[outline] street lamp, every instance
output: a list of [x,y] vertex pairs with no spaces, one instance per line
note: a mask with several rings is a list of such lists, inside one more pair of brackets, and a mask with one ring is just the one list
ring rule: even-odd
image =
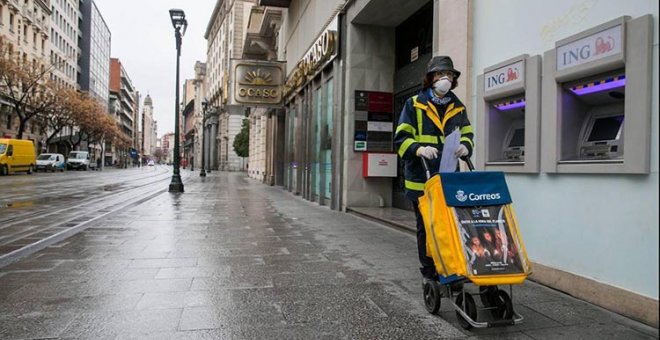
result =
[[176,65],[176,81],[175,116],[174,149],[174,166],[172,179],[169,188],[169,192],[184,192],[184,187],[180,175],[180,160],[179,145],[180,141],[179,132],[179,65],[182,37],[185,33],[187,27],[187,23],[184,11],[180,9],[170,9],[169,11],[171,19],[175,32],[177,54]]
[[201,132],[202,136],[201,157],[201,165],[200,176],[202,177],[206,177],[205,164],[205,125],[207,117],[207,114],[208,102],[205,98],[202,103],[202,127]]

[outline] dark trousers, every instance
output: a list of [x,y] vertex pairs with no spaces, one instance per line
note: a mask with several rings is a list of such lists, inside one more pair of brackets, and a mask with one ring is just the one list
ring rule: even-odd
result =
[[426,234],[423,219],[421,214],[417,203],[413,201],[412,205],[413,205],[416,218],[417,238],[417,242],[419,259],[421,266],[420,271],[424,277],[437,277],[433,259],[427,256],[426,251]]

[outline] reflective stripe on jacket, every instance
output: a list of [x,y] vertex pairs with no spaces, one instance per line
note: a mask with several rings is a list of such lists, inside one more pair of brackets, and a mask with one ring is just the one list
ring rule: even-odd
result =
[[430,101],[426,93],[423,89],[419,94],[408,99],[405,104],[400,116],[394,138],[395,148],[399,156],[405,161],[405,185],[407,197],[415,201],[423,193],[426,177],[420,159],[415,153],[420,146],[432,146],[438,148],[438,158],[428,161],[432,174],[438,172],[442,149],[444,142],[445,136],[456,129],[460,129],[461,135],[460,142],[468,148],[468,157],[472,154],[473,146],[473,131],[464,106],[451,90],[445,97],[446,104],[436,105]]

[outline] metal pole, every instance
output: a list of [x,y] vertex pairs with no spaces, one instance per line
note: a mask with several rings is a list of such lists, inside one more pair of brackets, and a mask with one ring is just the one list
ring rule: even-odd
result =
[[177,192],[181,193],[184,192],[184,186],[180,176],[180,172],[179,133],[179,64],[181,44],[181,37],[180,28],[175,28],[176,47],[177,51],[176,68],[176,81],[175,104],[175,108],[174,155],[174,166],[172,179],[169,188],[169,192]]
[[[214,135],[215,136],[212,132],[212,128],[213,127],[209,126],[209,132],[211,136],[208,143],[208,151],[209,155],[207,160],[208,166],[207,172],[209,175],[212,171],[212,164],[213,160],[212,155],[213,155],[212,151],[213,145],[215,139]],[[214,113],[217,112],[217,107],[213,107]]]
[[201,157],[201,165],[200,176],[202,177],[206,177],[205,164],[205,136],[204,129],[205,131],[206,113],[206,109],[207,108],[203,107],[202,128],[201,130],[202,134],[202,138]]

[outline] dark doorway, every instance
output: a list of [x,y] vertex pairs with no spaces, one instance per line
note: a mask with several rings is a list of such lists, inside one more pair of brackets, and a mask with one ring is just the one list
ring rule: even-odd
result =
[[[432,55],[433,29],[433,2],[431,0],[419,10],[395,28],[395,50],[394,101],[394,111],[395,125],[397,124],[402,110],[407,99],[418,93],[421,89],[421,81],[425,72],[426,66]],[[412,211],[412,206],[405,196],[404,187],[405,180],[403,170],[403,162],[399,157],[397,177],[392,180],[393,207]]]

